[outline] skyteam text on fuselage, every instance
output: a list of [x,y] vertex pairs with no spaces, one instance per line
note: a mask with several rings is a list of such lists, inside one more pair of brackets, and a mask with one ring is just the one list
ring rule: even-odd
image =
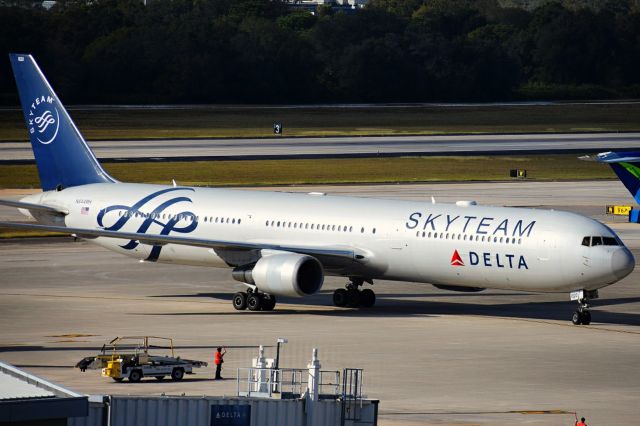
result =
[[232,296],[235,309],[273,310],[276,296],[306,296],[320,291],[326,274],[349,278],[346,288],[334,291],[333,300],[337,306],[370,307],[376,302],[373,290],[359,288],[375,279],[421,282],[457,291],[478,291],[486,288],[546,292],[570,292],[580,305],[573,318],[575,324],[591,322],[587,299],[597,297],[597,290],[627,276],[636,265],[633,256],[611,229],[592,219],[568,212],[482,206],[469,202],[446,204],[274,192],[120,183],[103,170],[30,54],[11,54],[11,60],[43,190],[18,201],[4,200],[0,203],[16,207],[39,223],[0,223],[0,226],[65,232],[120,253],[145,261],[230,268],[233,277],[247,285],[247,291]]

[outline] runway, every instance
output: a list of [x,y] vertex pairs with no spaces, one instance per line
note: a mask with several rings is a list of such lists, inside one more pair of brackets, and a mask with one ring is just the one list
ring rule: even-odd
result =
[[[364,367],[364,391],[370,398],[380,398],[380,425],[573,425],[575,411],[587,418],[589,424],[622,424],[635,421],[640,393],[640,371],[637,367],[640,339],[640,269],[615,285],[601,289],[601,299],[594,301],[592,326],[574,327],[568,322],[574,307],[567,294],[538,294],[500,291],[466,294],[438,290],[429,285],[383,281],[374,283],[379,302],[374,309],[357,311],[332,307],[330,300],[332,290],[345,284],[342,279],[328,278],[321,293],[307,299],[281,299],[276,312],[235,312],[229,297],[243,286],[232,280],[228,270],[141,263],[94,246],[67,238],[0,242],[0,358],[82,393],[235,395],[236,368],[249,366],[259,344],[267,345],[267,356],[273,356],[277,337],[289,338],[281,353],[281,367],[306,367],[313,348],[318,348],[323,370]],[[632,198],[618,181],[590,182],[505,182],[497,183],[281,187],[276,190],[394,198],[446,202],[472,198],[483,204],[543,207],[576,211],[598,218],[616,230],[638,260],[640,256],[640,226],[602,215],[605,204],[631,204]],[[212,382],[212,366],[181,382],[120,384],[101,378],[98,371],[80,372],[71,367],[82,357],[96,353],[104,342],[116,336],[147,334],[173,337],[180,356],[211,361],[216,345],[229,346],[221,382]],[[12,218],[7,208],[1,208],[1,219]]]
[[[396,156],[491,154],[521,153],[575,153],[614,150],[640,149],[640,133],[577,133],[573,134],[525,134],[489,135],[408,136],[296,138],[212,139],[128,140],[90,141],[89,144],[99,159],[115,161],[138,161],[145,159],[160,161],[174,160],[249,159]],[[0,164],[33,162],[33,154],[29,142],[0,142]]]

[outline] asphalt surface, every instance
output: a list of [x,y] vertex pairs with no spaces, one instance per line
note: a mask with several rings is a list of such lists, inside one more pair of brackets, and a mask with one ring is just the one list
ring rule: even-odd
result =
[[[364,393],[380,400],[380,425],[571,425],[576,411],[587,418],[590,425],[626,424],[636,420],[640,389],[640,370],[637,365],[640,345],[640,269],[616,284],[601,290],[601,299],[594,301],[592,326],[575,327],[568,322],[574,307],[566,294],[538,294],[498,291],[469,294],[440,291],[429,285],[383,281],[376,282],[377,306],[367,311],[332,307],[331,292],[344,284],[342,279],[328,278],[321,293],[307,299],[281,299],[275,312],[235,312],[229,298],[243,286],[230,278],[229,270],[140,263],[83,242],[66,239],[0,242],[0,358],[78,391],[88,393],[234,395],[236,390],[236,368],[249,366],[259,344],[270,345],[266,354],[273,357],[276,338],[285,336],[290,341],[282,349],[281,366],[305,368],[315,346],[324,370],[364,367]],[[322,191],[334,194],[413,199],[442,202],[469,199],[496,205],[535,206],[579,211],[607,221],[640,260],[640,226],[602,215],[605,204],[627,204],[633,200],[618,181],[543,183],[519,182],[458,184],[287,187],[286,191]],[[180,383],[145,381],[139,384],[117,383],[101,378],[98,371],[80,372],[72,367],[80,358],[97,353],[102,344],[116,336],[145,334],[174,337],[179,356],[210,361],[216,345],[229,346],[221,382],[212,382],[213,367],[207,367]],[[10,210],[2,208],[0,218],[6,219]]]
[[[158,161],[177,160],[305,158],[382,156],[450,155],[525,153],[566,153],[640,149],[640,133],[586,133],[582,134],[539,134],[491,135],[409,136],[297,138],[215,139],[137,140],[89,141],[90,145],[99,159],[117,161],[132,161],[150,159]],[[0,164],[33,162],[33,155],[29,142],[6,142],[0,144]]]

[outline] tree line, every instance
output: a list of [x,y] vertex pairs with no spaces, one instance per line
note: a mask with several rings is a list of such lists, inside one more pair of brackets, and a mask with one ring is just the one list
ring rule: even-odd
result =
[[[602,0],[599,7],[569,8],[558,2],[548,2],[537,8],[502,7],[498,0],[371,0],[365,8],[346,13],[322,6],[314,13],[292,9],[284,2],[276,0],[156,0],[144,6],[140,0],[62,0],[52,9],[0,6],[0,51],[32,53],[65,102],[84,103],[270,103],[474,101],[495,101],[525,99],[619,98],[640,97],[640,10],[633,0]],[[18,101],[7,56],[0,63],[0,97],[5,104]]]

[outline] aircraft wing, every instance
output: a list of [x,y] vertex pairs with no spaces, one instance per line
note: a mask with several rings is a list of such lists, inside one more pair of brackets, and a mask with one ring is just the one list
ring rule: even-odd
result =
[[56,215],[65,215],[69,214],[69,210],[60,208],[38,204],[29,203],[18,201],[0,199],[0,205],[2,205],[24,209],[31,211],[37,211],[50,213]]
[[79,238],[89,238],[106,237],[138,241],[144,244],[162,246],[160,245],[173,244],[218,249],[261,250],[275,250],[292,252],[317,256],[321,256],[360,261],[366,261],[366,252],[350,247],[339,247],[283,245],[266,243],[253,243],[233,241],[215,240],[204,239],[166,235],[159,235],[130,232],[111,231],[102,229],[73,228],[61,226],[44,225],[33,223],[0,222],[0,227],[20,229],[25,229],[64,233],[73,235]]

